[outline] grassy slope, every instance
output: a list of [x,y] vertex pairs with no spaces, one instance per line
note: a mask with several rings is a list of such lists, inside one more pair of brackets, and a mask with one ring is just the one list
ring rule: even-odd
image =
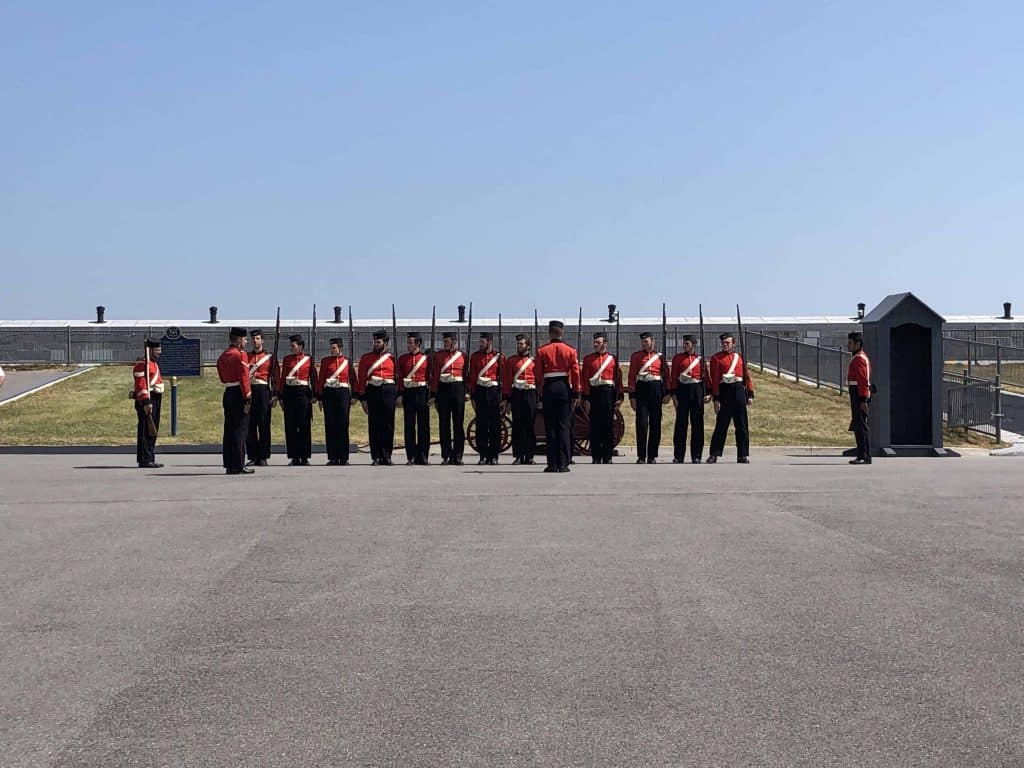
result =
[[[128,366],[103,366],[0,409],[0,445],[68,445],[81,444],[114,445],[134,444],[135,418],[131,401],[126,397],[132,380]],[[832,391],[805,386],[752,371],[756,390],[755,406],[750,410],[752,441],[754,445],[851,446],[853,436],[848,432],[849,406],[847,399]],[[214,372],[208,369],[201,378],[180,380],[178,437],[170,437],[170,387],[165,395],[160,440],[162,444],[220,443],[222,430],[221,387]],[[351,417],[351,439],[364,444],[367,438],[366,418],[358,406],[353,407]],[[667,405],[663,422],[663,444],[671,446],[675,409]],[[623,445],[635,445],[634,415],[627,405],[623,406],[626,429]],[[314,440],[322,441],[323,420],[319,412],[314,412]],[[274,410],[274,435],[281,435],[283,426],[280,408]],[[708,440],[714,418],[710,405],[705,414]],[[964,443],[962,435],[946,437],[950,445]],[[432,437],[437,440],[436,412],[432,412]],[[401,443],[401,410],[396,415],[398,439]],[[467,406],[467,420],[473,411]]]

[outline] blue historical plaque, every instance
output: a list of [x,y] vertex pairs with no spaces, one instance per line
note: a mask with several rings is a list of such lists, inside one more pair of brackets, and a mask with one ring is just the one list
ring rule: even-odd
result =
[[185,377],[192,376],[200,376],[202,371],[201,344],[199,339],[190,339],[183,336],[179,328],[175,327],[169,327],[161,339],[161,355],[159,361],[161,372],[164,377],[173,376]]

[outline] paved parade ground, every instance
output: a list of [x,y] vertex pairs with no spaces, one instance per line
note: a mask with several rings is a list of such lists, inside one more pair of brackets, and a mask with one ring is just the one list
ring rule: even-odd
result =
[[139,471],[131,455],[0,456],[0,764],[14,766],[1017,766],[1024,764],[1024,512],[1024,462],[972,454],[960,459],[892,459],[853,469],[836,453],[755,449],[751,466],[637,466],[578,466],[568,475],[544,475],[538,466],[371,468],[363,454],[351,468],[271,466],[254,477],[224,477],[217,455],[163,456],[164,470]]

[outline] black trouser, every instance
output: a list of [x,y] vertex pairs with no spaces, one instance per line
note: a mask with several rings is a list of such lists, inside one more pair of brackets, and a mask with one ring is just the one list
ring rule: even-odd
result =
[[404,433],[405,451],[407,459],[421,465],[427,463],[430,449],[430,422],[428,400],[429,391],[427,387],[416,387],[414,388],[405,388],[402,393],[402,401],[404,413]]
[[676,418],[673,437],[674,457],[677,461],[685,461],[688,427],[690,434],[690,460],[700,462],[704,445],[704,386],[699,382],[695,383],[678,384],[675,393],[677,403]]
[[[155,462],[155,447],[158,435],[149,435],[148,420],[143,410],[144,401],[135,399],[135,408],[137,415],[137,461],[140,465]],[[158,431],[159,430],[162,394],[151,390],[149,402],[152,406],[152,417]]]
[[451,461],[461,461],[463,457],[465,437],[464,432],[465,410],[465,384],[461,382],[439,383],[436,399],[439,417],[439,432],[442,458]]
[[730,422],[734,423],[735,427],[738,458],[744,458],[749,456],[749,438],[747,408],[747,391],[743,382],[729,383],[720,383],[719,394],[720,409],[716,419],[715,429],[712,436],[709,454],[716,457],[722,457]]
[[535,417],[537,401],[537,390],[512,389],[509,400],[512,420],[511,445],[514,458],[526,461],[533,461],[536,450]]
[[497,460],[500,450],[500,412],[501,392],[499,386],[488,387],[478,386],[474,390],[473,397],[476,413],[476,440],[478,452],[481,458],[486,459]]
[[325,387],[321,396],[324,418],[326,450],[329,461],[349,462],[350,437],[349,432],[349,418],[351,402],[351,390],[347,387]]
[[571,394],[566,377],[545,379],[542,392],[542,408],[545,424],[547,467],[555,469],[568,469],[572,454],[571,429]]
[[861,404],[866,401],[860,397],[857,386],[849,386],[851,408],[852,424],[857,446],[857,458],[867,461],[871,461],[870,436],[870,429],[867,411],[862,411]]
[[268,385],[253,384],[252,389],[252,394],[250,410],[248,421],[248,432],[246,446],[248,458],[252,461],[257,461],[269,459],[271,455],[271,418],[272,414],[270,389]]
[[613,428],[615,407],[617,396],[616,386],[591,386],[589,398],[589,435],[591,456],[595,464],[611,460],[614,450],[614,441]]
[[222,449],[224,469],[235,470],[241,470],[245,462],[245,446],[248,430],[248,415],[244,411],[245,401],[239,386],[225,387],[222,401],[224,413],[224,425]]
[[396,399],[396,388],[394,384],[384,384],[380,386],[367,386],[365,396],[368,412],[368,422],[371,457],[374,462],[390,461],[394,443],[394,422]]
[[312,454],[311,425],[312,413],[312,393],[308,386],[289,386],[285,385],[283,392],[283,406],[287,455],[289,459],[309,459]]
[[636,381],[635,394],[637,448],[638,459],[648,460],[657,458],[661,437],[662,413],[662,403],[664,395],[664,386],[662,381],[652,381],[648,382]]

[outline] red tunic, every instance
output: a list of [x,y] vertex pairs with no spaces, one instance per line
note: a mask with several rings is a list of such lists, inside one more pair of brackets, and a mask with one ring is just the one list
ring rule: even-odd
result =
[[447,351],[442,350],[435,353],[431,376],[431,391],[436,394],[439,383],[447,383],[460,382],[464,380],[464,371],[466,360],[464,353],[460,350]]
[[163,383],[159,366],[155,360],[150,358],[148,382],[144,372],[146,368],[146,363],[144,359],[136,362],[133,368],[134,386],[134,393],[135,399],[143,402],[150,399],[150,392],[163,393]]
[[264,349],[258,352],[254,351],[250,351],[247,356],[250,374],[250,381],[253,386],[258,385],[269,385],[272,374],[276,378],[280,377],[279,367],[278,363],[270,351]]
[[502,377],[503,397],[508,398],[514,389],[525,390],[536,390],[535,362],[532,356],[516,354],[505,359],[505,365]]
[[[700,355],[688,354],[684,352],[674,356],[670,367],[671,373],[667,387],[668,391],[675,391],[681,387],[699,383],[703,383],[703,390],[705,394],[711,392],[711,385],[706,366]],[[680,376],[684,377],[681,382]]]
[[630,358],[629,381],[628,390],[631,396],[636,393],[636,384],[641,375],[641,370],[646,365],[644,376],[650,377],[647,381],[655,381],[660,380],[664,382],[668,377],[668,365],[663,355],[658,351],[645,352],[641,350],[633,353]]
[[[593,388],[609,386],[615,386],[617,399],[621,400],[623,396],[623,387],[621,370],[615,357],[607,352],[602,353],[592,353],[585,356],[583,361],[581,374],[582,382],[582,390],[584,394],[590,394]],[[607,384],[594,382],[598,378]]]
[[[738,383],[741,379],[745,385],[748,399],[753,397],[753,386],[744,362],[738,352],[727,353],[721,350],[711,358],[710,368],[711,391],[713,399],[718,400],[720,395],[721,384]],[[728,381],[731,374],[733,381]]]
[[847,382],[848,386],[856,386],[860,398],[865,399],[869,398],[871,393],[870,386],[870,362],[865,352],[861,350],[853,356],[849,364],[848,369]]
[[429,360],[427,355],[421,352],[403,354],[398,361],[398,370],[397,379],[398,391],[403,391],[407,388],[419,388],[428,386],[428,372]]
[[535,360],[535,375],[537,381],[543,381],[550,378],[567,377],[569,387],[572,392],[579,393],[581,386],[580,369],[576,350],[561,340],[553,340],[539,348]]
[[319,369],[315,390],[318,397],[322,394],[325,389],[342,388],[350,388],[353,376],[350,362],[345,356],[328,356],[322,359]]
[[315,386],[316,372],[312,359],[309,355],[303,353],[299,355],[293,354],[287,355],[282,362],[276,386],[278,394],[283,393],[286,386]]
[[356,395],[361,396],[365,395],[368,386],[378,386],[395,383],[395,358],[390,352],[379,353],[371,352],[361,355],[356,383]]
[[246,353],[234,347],[230,347],[222,353],[217,362],[217,370],[221,382],[231,386],[238,385],[241,389],[243,398],[249,399],[251,395],[251,389],[247,357]]
[[469,373],[467,381],[467,389],[472,395],[477,387],[489,387],[498,386],[503,357],[497,352],[493,350],[487,353],[480,351],[472,353],[470,360]]

